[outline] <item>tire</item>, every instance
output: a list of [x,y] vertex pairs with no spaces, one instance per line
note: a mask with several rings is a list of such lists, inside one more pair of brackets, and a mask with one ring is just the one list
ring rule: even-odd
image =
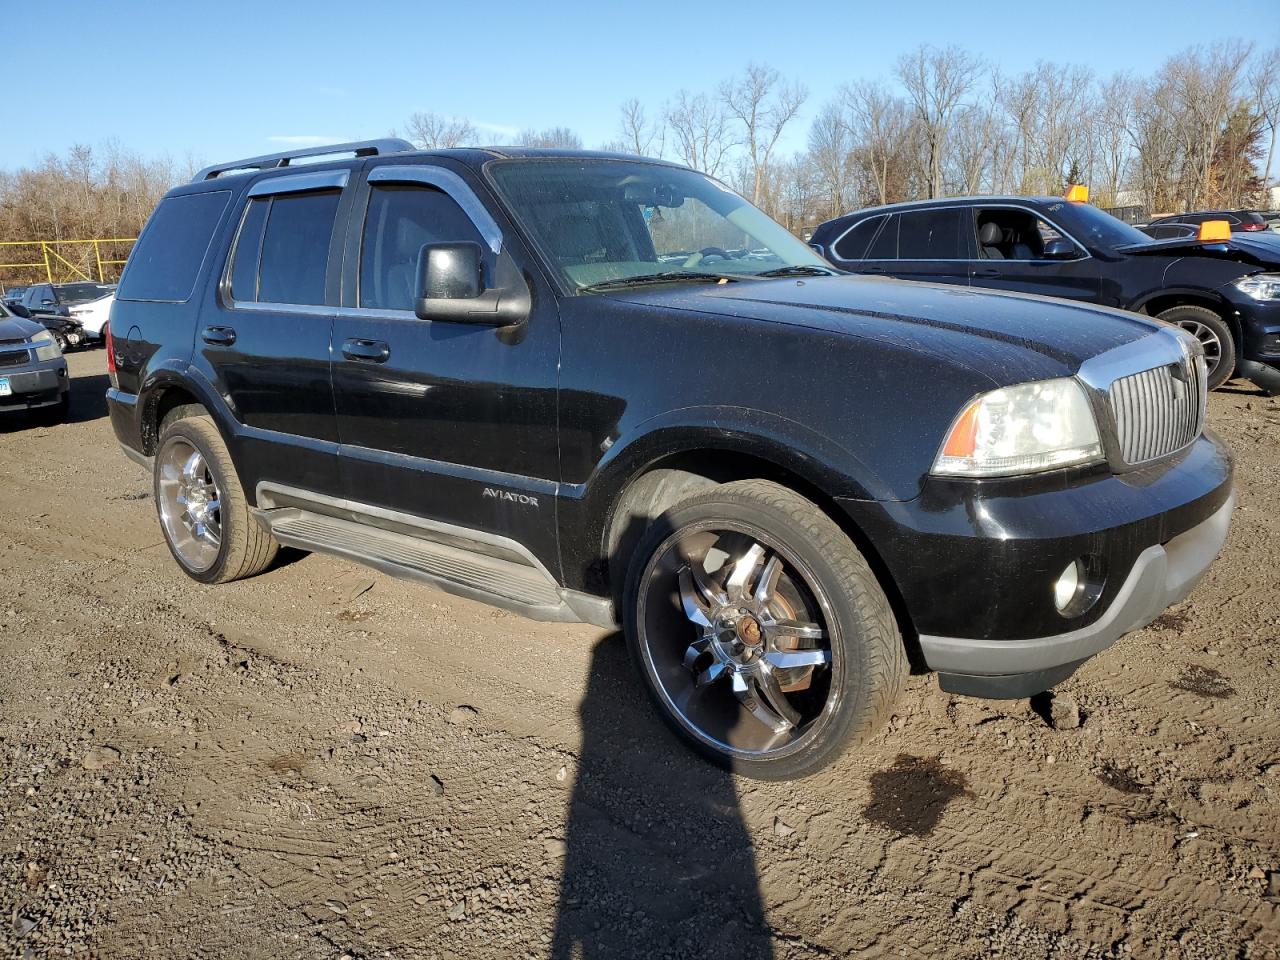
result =
[[[170,413],[162,423],[153,472],[153,490],[160,523],[172,556],[191,578],[206,584],[226,583],[259,574],[274,561],[279,544],[251,513],[228,450],[212,418],[197,407],[182,407]],[[186,485],[185,467],[195,463],[199,476]],[[186,507],[176,497],[185,492]],[[193,503],[202,509],[199,514],[191,512]],[[216,500],[216,510],[205,509]],[[216,529],[216,542],[209,534]]]
[[[849,746],[860,744],[881,729],[908,676],[907,654],[888,601],[864,557],[839,527],[814,504],[793,491],[769,481],[749,480],[724,484],[686,499],[655,519],[630,562],[624,609],[627,644],[660,714],[677,735],[716,764],[756,779],[783,780],[806,776],[835,761]],[[825,654],[827,663],[792,670],[783,665],[797,661],[814,663]],[[725,558],[718,570],[709,571],[722,554]]]
[[1230,328],[1222,318],[1212,310],[1201,306],[1186,304],[1168,309],[1157,315],[1158,319],[1177,325],[1197,338],[1205,348],[1209,371],[1208,388],[1214,390],[1231,377],[1236,367],[1236,347]]

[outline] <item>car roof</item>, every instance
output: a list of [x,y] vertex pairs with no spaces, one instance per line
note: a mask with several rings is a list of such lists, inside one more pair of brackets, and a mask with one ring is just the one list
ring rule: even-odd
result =
[[1036,204],[1046,205],[1065,201],[1063,197],[1011,195],[995,195],[993,196],[967,196],[909,201],[857,209],[834,219],[841,220],[855,216],[865,216],[910,210],[957,206],[1015,204],[1021,205]]
[[252,178],[280,176],[305,172],[352,168],[355,164],[371,159],[384,162],[400,162],[417,159],[450,159],[478,170],[488,163],[497,160],[522,159],[621,160],[685,169],[684,165],[665,160],[622,152],[512,146],[484,146],[421,150],[404,150],[379,154],[373,157],[357,156],[263,168],[232,169],[206,179],[197,179],[174,188],[169,195],[179,195],[238,186]]

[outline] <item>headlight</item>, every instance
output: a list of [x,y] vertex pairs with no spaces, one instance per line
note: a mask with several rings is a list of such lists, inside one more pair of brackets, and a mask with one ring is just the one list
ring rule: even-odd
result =
[[1101,442],[1090,404],[1080,384],[1070,377],[1004,387],[978,397],[962,411],[948,433],[932,469],[933,474],[966,477],[988,477],[1024,474],[1102,460]]
[[61,351],[53,334],[46,329],[35,334],[29,339],[33,344],[37,344],[36,353],[37,360],[45,361],[54,359],[61,356]]
[[1269,301],[1280,300],[1280,273],[1260,273],[1238,279],[1234,284],[1237,289],[1251,298],[1261,301]]

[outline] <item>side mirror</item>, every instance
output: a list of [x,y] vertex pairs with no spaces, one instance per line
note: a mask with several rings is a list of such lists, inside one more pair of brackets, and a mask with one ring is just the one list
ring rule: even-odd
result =
[[500,255],[495,272],[497,281],[489,287],[485,282],[482,246],[472,242],[449,242],[423,245],[419,254],[417,270],[418,290],[415,302],[415,312],[419,319],[498,326],[509,326],[526,320],[531,306],[529,287],[508,254]]
[[1073,260],[1078,258],[1079,254],[1075,244],[1071,241],[1063,237],[1058,237],[1045,243],[1041,259],[1050,260]]
[[27,307],[20,304],[15,303],[8,306],[9,311],[15,315],[22,318],[27,319],[31,319],[31,313]]

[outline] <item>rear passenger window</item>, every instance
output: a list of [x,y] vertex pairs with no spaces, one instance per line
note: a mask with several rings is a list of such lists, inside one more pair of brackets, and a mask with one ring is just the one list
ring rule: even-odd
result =
[[271,202],[270,198],[250,200],[234,248],[231,282],[233,300],[251,302],[258,300],[258,274],[262,245],[262,236]]
[[960,211],[954,207],[945,209],[905,212],[899,215],[898,260],[953,260],[962,259],[961,250]]
[[891,215],[888,222],[875,239],[865,258],[869,260],[892,260],[898,258],[899,223],[900,215]]
[[371,188],[361,248],[359,306],[412,311],[417,288],[416,280],[418,259],[422,246],[433,243],[468,241],[483,245],[482,237],[470,218],[450,196],[441,190],[425,186],[379,185]]
[[876,233],[884,222],[885,216],[881,215],[865,219],[854,226],[837,241],[834,250],[835,255],[842,260],[854,261],[862,259]]
[[325,304],[325,283],[329,249],[340,196],[339,191],[273,195],[267,217],[260,256],[257,300],[261,302],[309,305]]
[[228,190],[169,197],[162,200],[148,222],[128,261],[117,292],[118,300],[184,302],[190,298],[217,225],[230,197]]

